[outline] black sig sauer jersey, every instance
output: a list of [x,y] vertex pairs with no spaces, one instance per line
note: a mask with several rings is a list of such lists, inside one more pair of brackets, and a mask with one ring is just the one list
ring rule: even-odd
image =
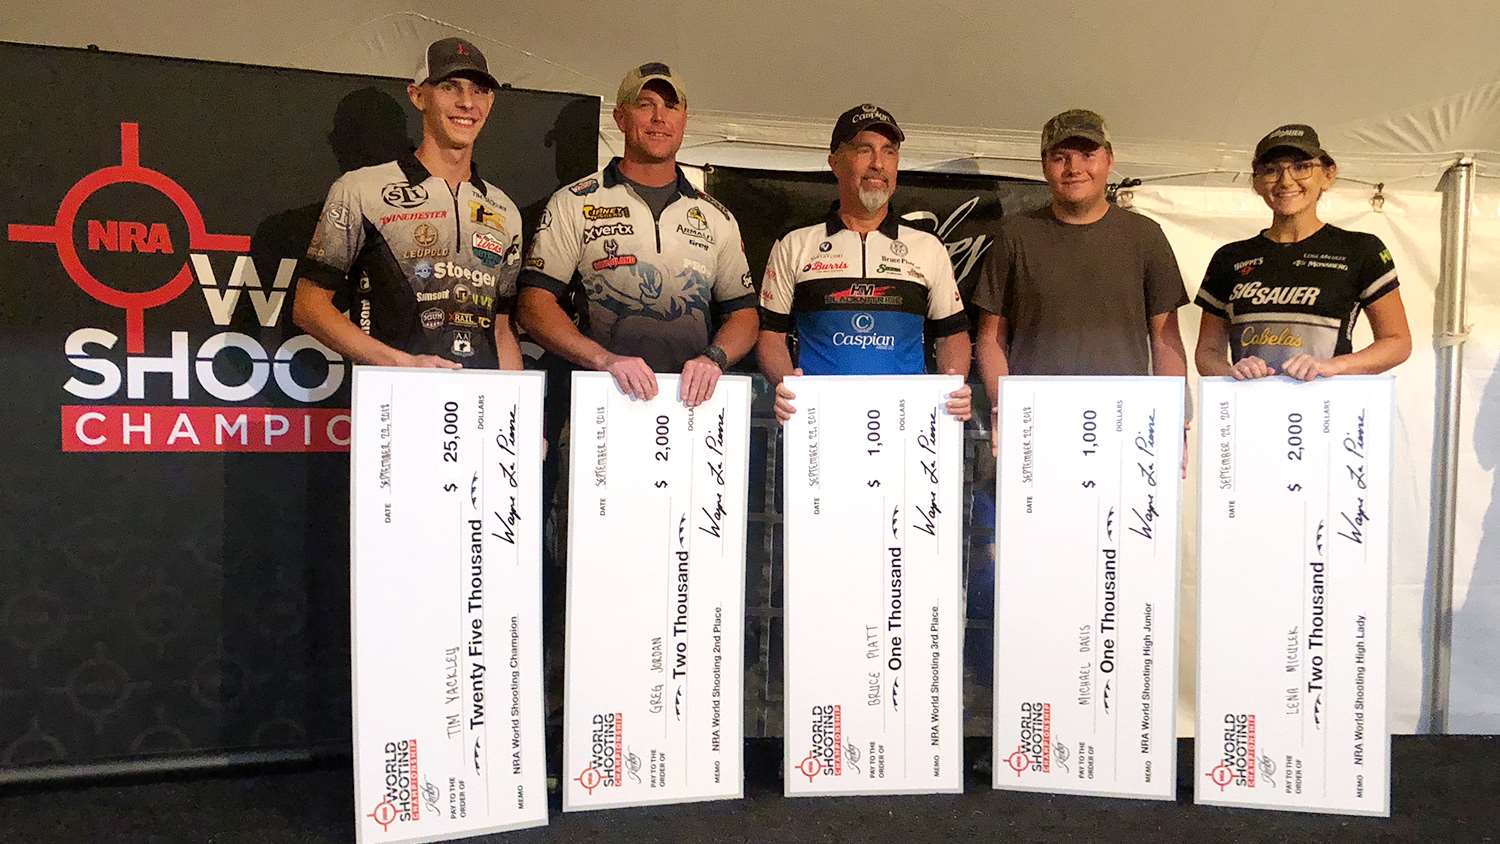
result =
[[521,216],[515,204],[498,188],[480,178],[476,167],[455,192],[410,154],[399,160],[346,173],[332,185],[308,251],[299,266],[299,274],[328,289],[343,289],[352,278],[358,285],[355,320],[373,337],[410,354],[435,354],[470,367],[495,368],[498,364],[493,332],[495,315],[512,311],[521,259]]
[[1301,352],[1325,358],[1352,352],[1352,332],[1360,311],[1398,287],[1397,275],[1390,252],[1376,236],[1327,225],[1297,243],[1278,243],[1260,235],[1220,247],[1211,260],[1195,302],[1207,312],[1230,322],[1231,359],[1237,361],[1246,356],[1258,356],[1280,371],[1287,360]]

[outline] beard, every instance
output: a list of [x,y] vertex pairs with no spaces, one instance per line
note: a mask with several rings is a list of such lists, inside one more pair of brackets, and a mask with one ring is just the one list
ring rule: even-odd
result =
[[875,212],[887,204],[892,194],[890,190],[867,189],[861,188],[858,193],[862,205],[871,213]]

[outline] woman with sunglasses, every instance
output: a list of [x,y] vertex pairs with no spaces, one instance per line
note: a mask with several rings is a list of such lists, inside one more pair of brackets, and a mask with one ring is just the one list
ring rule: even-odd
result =
[[[1195,301],[1203,310],[1195,356],[1199,375],[1255,379],[1280,373],[1303,381],[1340,374],[1382,373],[1405,360],[1411,352],[1411,338],[1390,252],[1375,235],[1349,231],[1319,220],[1316,203],[1337,178],[1337,167],[1310,126],[1294,124],[1278,127],[1258,142],[1253,159],[1253,188],[1273,212],[1271,225],[1252,238],[1224,245],[1213,255]],[[1352,349],[1353,327],[1361,310],[1368,314],[1374,341],[1357,352]]]

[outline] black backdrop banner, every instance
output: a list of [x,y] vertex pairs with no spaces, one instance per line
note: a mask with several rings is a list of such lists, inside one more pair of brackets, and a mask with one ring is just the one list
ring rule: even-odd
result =
[[[8,90],[0,105],[0,361],[0,427],[10,444],[0,465],[0,777],[38,768],[274,750],[342,752],[349,743],[348,365],[291,325],[292,274],[331,183],[341,172],[396,158],[420,136],[420,122],[398,80],[0,43]],[[475,154],[484,177],[506,190],[532,221],[554,188],[596,169],[599,99],[590,96],[501,89]]]

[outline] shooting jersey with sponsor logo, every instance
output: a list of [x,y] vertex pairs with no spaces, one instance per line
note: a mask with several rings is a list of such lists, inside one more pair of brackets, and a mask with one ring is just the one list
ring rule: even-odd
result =
[[658,217],[620,174],[617,158],[602,170],[559,190],[549,200],[528,253],[520,286],[542,288],[562,299],[571,296],[578,313],[580,331],[612,353],[642,357],[654,371],[676,373],[710,343],[715,309],[719,316],[754,305],[754,293],[737,221],[723,205],[691,185],[679,169],[675,185],[677,194]]
[[373,337],[410,354],[434,354],[470,367],[493,368],[498,365],[493,329],[495,315],[512,311],[520,267],[522,221],[517,207],[499,188],[480,179],[476,165],[471,165],[471,176],[453,192],[443,178],[432,175],[411,153],[398,160],[345,173],[332,186],[305,257],[299,263],[298,274],[327,289],[341,289],[352,279],[358,283],[354,319]]
[[877,230],[864,235],[846,228],[835,209],[823,222],[791,231],[772,246],[761,289],[761,316],[764,329],[786,333],[795,329],[798,339],[798,366],[808,375],[857,374],[925,374],[925,339],[943,337],[968,330],[948,251],[934,235],[904,225],[890,212]]
[[1258,356],[1279,371],[1290,357],[1302,352],[1325,358],[1352,352],[1352,332],[1360,311],[1400,286],[1390,253],[1377,236],[1327,225],[1297,243],[1278,243],[1260,235],[1220,247],[1211,259],[1195,302],[1207,312],[1228,321],[1232,361],[1248,356]]

